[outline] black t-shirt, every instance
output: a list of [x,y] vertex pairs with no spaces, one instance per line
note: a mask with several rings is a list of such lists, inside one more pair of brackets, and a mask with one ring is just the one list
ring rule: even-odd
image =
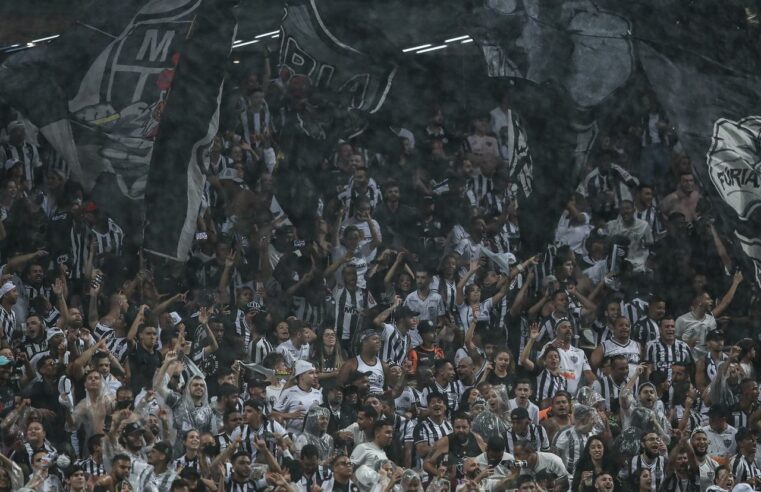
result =
[[152,380],[155,373],[160,367],[162,359],[158,350],[151,354],[147,352],[138,344],[135,348],[130,351],[128,356],[131,372],[131,377],[130,386],[134,394],[138,394],[144,387],[152,387]]

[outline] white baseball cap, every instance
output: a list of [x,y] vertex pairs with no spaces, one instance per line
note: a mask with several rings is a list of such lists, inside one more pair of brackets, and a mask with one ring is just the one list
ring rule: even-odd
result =
[[293,375],[293,377],[297,377],[303,374],[312,370],[315,370],[315,366],[311,363],[307,361],[302,360],[298,360],[295,365]]
[[0,287],[0,298],[1,298],[9,292],[15,289],[16,289],[16,287],[12,282],[8,281]]

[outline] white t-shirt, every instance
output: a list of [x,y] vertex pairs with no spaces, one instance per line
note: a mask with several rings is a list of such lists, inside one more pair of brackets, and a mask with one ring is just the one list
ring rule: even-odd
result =
[[[583,376],[583,371],[592,370],[585,353],[581,349],[571,346],[567,350],[562,348],[558,348],[560,356],[560,373],[565,377],[568,382],[567,386],[567,390],[571,395],[575,395],[578,389],[579,382]],[[546,348],[553,342],[548,342],[542,349],[537,358],[542,357]]]
[[677,318],[675,325],[676,337],[688,343],[691,338],[696,337],[697,339],[695,347],[698,351],[696,355],[704,355],[707,353],[705,347],[705,338],[708,333],[717,329],[717,325],[715,317],[710,313],[706,313],[702,319],[697,319],[691,311]]
[[365,442],[356,446],[350,456],[350,460],[354,468],[356,468],[362,465],[367,465],[374,469],[375,469],[377,464],[388,459],[386,453],[373,442]]
[[544,471],[551,475],[558,477],[568,476],[568,473],[564,464],[561,458],[555,454],[538,451],[537,454],[537,459],[535,467],[532,469],[525,468],[521,470],[521,475],[535,475]]
[[413,311],[420,313],[418,317],[420,321],[428,320],[436,323],[439,317],[444,316],[445,312],[444,302],[441,295],[430,290],[428,296],[424,299],[421,298],[419,292],[416,290],[407,295],[403,304]]
[[[323,400],[322,393],[319,389],[312,388],[308,391],[303,391],[296,385],[285,389],[281,392],[277,402],[272,409],[282,413],[291,413],[299,411],[307,412],[313,405],[320,405]],[[291,419],[286,422],[286,430],[299,435],[302,431],[304,418],[298,419]]]
[[[533,424],[539,424],[539,408],[533,403],[529,401],[527,409],[529,416]],[[512,398],[514,399],[509,400],[509,408],[514,409],[519,407],[519,404],[517,402],[517,398]]]

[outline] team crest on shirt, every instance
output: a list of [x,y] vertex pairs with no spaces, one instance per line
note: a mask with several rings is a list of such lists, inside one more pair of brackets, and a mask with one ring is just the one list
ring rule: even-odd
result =
[[734,441],[733,439],[724,439],[723,442],[725,446],[725,447],[730,448]]
[[575,364],[578,363],[578,357],[575,355],[570,355],[569,357],[571,361]]

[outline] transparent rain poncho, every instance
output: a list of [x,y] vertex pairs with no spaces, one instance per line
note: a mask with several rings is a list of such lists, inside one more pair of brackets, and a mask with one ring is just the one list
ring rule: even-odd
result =
[[295,445],[298,451],[308,444],[312,444],[316,446],[319,452],[319,459],[324,462],[330,459],[334,450],[334,440],[326,431],[330,416],[329,409],[315,405],[309,409],[305,418],[304,429],[303,433],[296,438]]
[[504,385],[498,385],[492,387],[487,403],[486,409],[477,415],[473,421],[472,426],[473,431],[483,437],[494,435],[503,435],[511,428],[509,398],[507,391]]

